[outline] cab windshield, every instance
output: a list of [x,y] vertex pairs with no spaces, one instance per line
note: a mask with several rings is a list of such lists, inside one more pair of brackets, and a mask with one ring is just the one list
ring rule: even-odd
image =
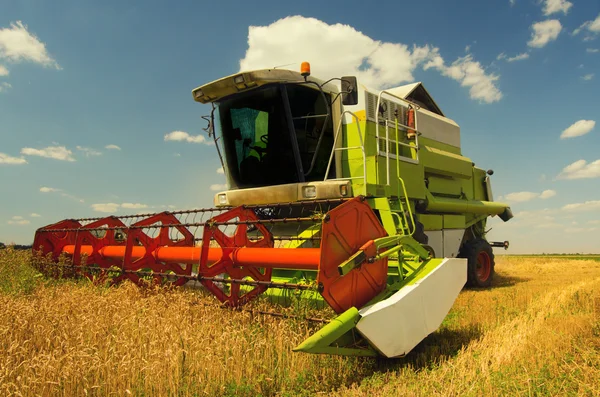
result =
[[233,187],[242,188],[284,184],[308,181],[323,180],[333,144],[333,125],[326,101],[330,101],[329,96],[310,86],[287,84],[274,84],[242,94],[229,97],[218,104],[218,109],[222,140],[228,169]]

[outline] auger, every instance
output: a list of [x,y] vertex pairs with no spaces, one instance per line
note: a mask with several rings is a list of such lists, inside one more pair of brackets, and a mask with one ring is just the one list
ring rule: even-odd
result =
[[70,268],[61,274],[79,274],[93,279],[130,280],[141,285],[147,281],[182,286],[195,279],[227,306],[240,307],[263,295],[288,297],[287,290],[312,291],[311,298],[325,302],[338,315],[293,350],[314,353],[396,357],[405,355],[441,324],[465,284],[474,287],[490,287],[494,272],[493,246],[508,248],[508,242],[488,242],[485,238],[487,217],[498,216],[506,222],[513,216],[508,205],[493,201],[490,176],[461,153],[459,125],[445,116],[421,82],[381,91],[366,88],[351,76],[324,81],[310,76],[310,64],[302,63],[301,72],[273,69],[237,73],[192,90],[195,101],[212,104],[208,130],[215,143],[230,189],[216,194],[213,208],[102,218],[66,220],[38,229],[33,248],[36,257],[42,256]]

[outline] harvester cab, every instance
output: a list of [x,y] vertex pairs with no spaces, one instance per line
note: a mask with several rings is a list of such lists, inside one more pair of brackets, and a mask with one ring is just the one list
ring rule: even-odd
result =
[[493,215],[507,221],[513,216],[508,205],[493,201],[490,176],[461,153],[459,125],[445,116],[421,82],[381,91],[367,89],[352,76],[324,81],[310,76],[310,66],[303,63],[301,72],[273,69],[242,72],[193,89],[194,101],[212,105],[208,134],[214,138],[229,189],[215,195],[213,208],[128,216],[66,220],[37,230],[33,251],[65,266],[65,257],[72,273],[94,278],[110,277],[114,282],[127,279],[140,283],[147,279],[181,286],[195,279],[227,306],[240,307],[261,296],[291,297],[293,291],[306,291],[312,298],[327,304],[338,315],[294,350],[313,353],[396,357],[404,355],[439,327],[465,284],[475,287],[490,287],[494,272],[493,246],[508,247],[508,242],[491,243],[486,240],[486,220]]

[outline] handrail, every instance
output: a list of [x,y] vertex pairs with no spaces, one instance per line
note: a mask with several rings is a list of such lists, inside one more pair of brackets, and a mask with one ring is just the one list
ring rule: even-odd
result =
[[[359,118],[352,112],[347,110],[342,112],[340,116],[340,121],[336,130],[332,149],[327,168],[325,175],[324,181],[330,180],[328,178],[331,165],[335,152],[339,151],[356,149],[360,149],[363,159],[363,178],[365,189],[367,184],[367,176],[366,155]],[[358,134],[360,142],[360,146],[344,147],[337,148],[336,146],[338,138],[343,122],[345,114],[348,114],[355,119],[357,126],[358,130]],[[346,180],[359,179],[362,177],[341,177],[332,179],[333,180]]]
[[[398,116],[395,117],[395,133],[396,152],[395,156],[396,164],[396,170],[398,182],[398,198],[400,209],[403,215],[398,217],[407,228],[403,233],[408,232],[408,235],[412,235],[416,229],[416,225],[408,197],[404,181],[400,176],[400,159],[405,157],[400,155],[399,150],[400,145],[412,148],[416,151],[415,159],[410,158],[410,160],[418,162],[419,158],[418,131],[417,117],[420,106],[383,89],[378,95],[375,117],[376,131],[376,138],[377,142],[376,147],[377,151],[376,160],[379,156],[379,144],[380,136],[379,131],[380,127],[379,116],[379,109],[383,94],[388,95],[400,101],[405,103],[414,108],[414,127],[407,126],[398,122]],[[390,186],[390,161],[389,138],[389,124],[391,121],[388,116],[385,120],[385,131],[386,149],[385,154],[386,160],[387,182],[387,186]],[[415,131],[415,146],[399,142],[399,125],[407,130],[410,129]],[[407,219],[402,201],[402,196],[404,198],[412,227],[412,231],[409,225],[409,220]],[[376,172],[379,173],[379,167],[376,165]]]

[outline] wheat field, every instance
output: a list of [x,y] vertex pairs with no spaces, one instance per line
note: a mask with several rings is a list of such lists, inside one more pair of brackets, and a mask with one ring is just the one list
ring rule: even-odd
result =
[[498,257],[496,266],[497,276],[492,290],[463,290],[440,330],[430,336],[405,358],[395,360],[313,355],[291,352],[292,348],[321,326],[298,319],[283,319],[254,313],[224,309],[213,298],[195,289],[141,289],[129,283],[109,288],[82,281],[58,281],[45,278],[29,266],[30,253],[9,248],[0,251],[0,395],[31,396],[265,396],[330,395],[349,396],[442,395],[478,396],[491,395],[600,395],[600,261],[528,257]]

